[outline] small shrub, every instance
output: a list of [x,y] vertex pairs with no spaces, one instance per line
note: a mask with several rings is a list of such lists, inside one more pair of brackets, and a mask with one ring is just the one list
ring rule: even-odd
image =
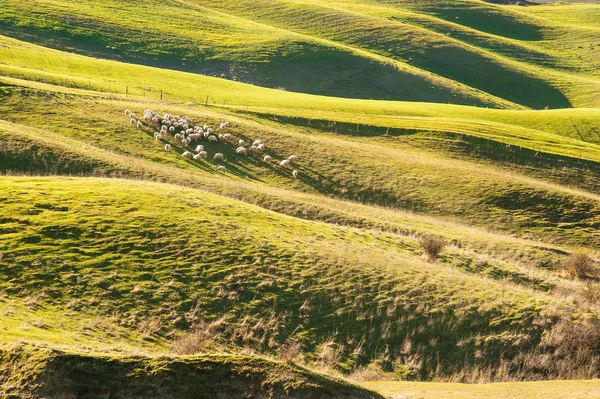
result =
[[434,262],[442,252],[446,245],[446,242],[443,237],[434,235],[423,235],[419,240],[421,247],[424,251],[424,254],[428,261]]
[[173,341],[171,345],[171,351],[179,355],[191,355],[200,353],[206,350],[210,343],[203,335],[195,333],[189,333]]
[[594,283],[588,281],[582,292],[582,296],[588,303],[593,305],[596,304],[600,304],[600,284]]
[[323,367],[330,368],[336,366],[340,360],[344,349],[331,338],[325,342],[320,345],[320,349],[318,355],[318,359]]
[[278,351],[280,359],[287,363],[300,362],[304,362],[303,346],[302,342],[295,340],[289,340],[282,345],[281,345]]
[[572,278],[584,279],[596,277],[596,267],[592,258],[584,251],[579,250],[575,252],[563,262],[563,267]]

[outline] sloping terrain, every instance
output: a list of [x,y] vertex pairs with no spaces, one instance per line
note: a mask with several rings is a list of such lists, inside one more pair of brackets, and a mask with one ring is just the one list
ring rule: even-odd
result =
[[597,92],[600,81],[596,64],[600,63],[595,52],[589,51],[600,38],[597,30],[584,23],[575,27],[569,17],[549,19],[540,18],[536,7],[503,7],[470,0],[448,2],[430,1],[303,1],[281,0],[276,2],[257,0],[223,2],[176,0],[166,1],[90,1],[77,5],[59,0],[24,3],[14,0],[3,0],[0,24],[5,35],[60,49],[133,63],[223,77],[275,88],[343,97],[423,101],[497,107],[563,108],[573,106],[598,106]]
[[2,361],[0,379],[0,393],[9,397],[29,398],[36,397],[80,397],[155,398],[246,398],[250,395],[256,398],[291,397],[306,399],[326,397],[330,398],[373,399],[381,397],[372,392],[291,366],[276,363],[262,359],[240,356],[199,356],[191,358],[143,358],[137,357],[85,355],[55,351],[34,351],[27,349],[9,349],[1,351]]
[[[362,381],[372,379],[474,382],[596,378],[600,375],[598,249],[600,242],[600,119],[597,71],[589,66],[597,53],[578,43],[597,40],[597,21],[586,12],[598,6],[500,6],[478,1],[295,1],[91,1],[80,4],[58,0],[27,2],[0,0],[0,342],[3,346],[0,390],[25,397],[100,395],[194,397],[207,384],[233,375],[230,396],[283,397],[378,397],[373,394],[297,367],[293,363]],[[183,143],[180,130],[158,135],[162,122],[143,119],[144,111],[189,117],[189,128],[213,127],[214,140]],[[564,266],[584,250],[591,270],[576,279]],[[114,385],[84,389],[80,381],[96,377],[96,373],[113,375]],[[446,244],[439,257],[427,258],[426,238],[437,237]],[[245,156],[235,150],[259,140],[265,145],[263,153]],[[279,163],[295,155],[288,168]]]

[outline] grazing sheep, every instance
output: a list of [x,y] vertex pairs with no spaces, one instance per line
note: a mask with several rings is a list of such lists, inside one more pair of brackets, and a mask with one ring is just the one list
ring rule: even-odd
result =
[[188,124],[184,124],[182,128],[184,129],[182,130],[186,130],[189,129],[189,125]]
[[152,120],[152,115],[150,114],[145,114],[144,116],[144,120],[148,122],[151,122]]
[[151,120],[153,124],[158,124],[158,119],[155,115]]
[[212,128],[208,128],[207,131],[209,134],[212,134],[213,129]]
[[198,145],[195,149],[196,152],[198,153],[202,151],[204,151],[204,146],[202,145]]
[[227,171],[227,168],[224,166],[221,165],[217,167],[217,171],[224,173]]
[[261,143],[261,144],[257,146],[259,147],[257,147],[260,152],[261,150],[261,152],[265,150],[265,145]]
[[220,129],[227,129],[229,126],[229,122],[225,122],[221,124],[220,125]]
[[155,132],[154,137],[156,141],[160,141],[162,139],[162,135],[160,133],[156,133]]
[[138,121],[137,123],[137,127],[138,129],[142,129],[143,127],[143,125],[141,121]]
[[261,143],[262,145],[262,141],[260,140],[255,140],[252,145],[258,147]]
[[191,158],[192,154],[188,151],[186,151],[182,153],[182,156],[186,158]]
[[296,162],[298,158],[296,157],[298,156],[292,155],[288,157],[288,161],[291,163],[292,163]]
[[296,178],[298,177],[298,172],[297,170],[293,170],[292,173],[293,177]]
[[130,119],[130,124],[132,125],[136,125],[137,121],[133,118]]
[[166,144],[164,147],[165,151],[169,151],[171,149],[171,145],[170,144]]
[[245,141],[241,139],[238,141],[238,146],[241,146],[239,147],[245,146]]
[[208,131],[208,125],[205,124],[203,127],[204,132],[205,131]]
[[246,155],[248,154],[248,150],[244,147],[241,147],[241,146],[237,148],[235,152],[238,155]]
[[232,135],[228,133],[227,133],[223,135],[223,139],[228,140],[232,138]]
[[193,160],[198,161],[200,161],[202,157],[199,155],[201,154],[197,154],[193,156]]
[[183,138],[182,140],[182,144],[184,147],[189,145],[191,141],[187,139]]
[[288,168],[290,164],[290,161],[286,159],[287,160],[283,160],[280,162],[280,166],[284,168]]
[[266,162],[270,163],[272,161],[272,157],[268,155],[267,155],[263,158],[264,162]]
[[216,137],[221,141],[223,141],[224,135],[222,134],[220,134]]
[[176,140],[180,140],[182,139],[182,135],[178,133],[177,134],[176,133],[174,137]]
[[[171,134],[172,133],[175,131],[175,127],[171,126],[170,128],[169,126],[168,130]],[[168,127],[164,126],[166,131],[166,128],[167,130],[167,128]]]
[[256,154],[258,151],[258,147],[254,146],[250,146],[248,149],[248,153],[251,154]]
[[224,159],[224,155],[221,153],[216,153],[213,158],[213,161],[217,161],[218,160],[223,161]]
[[197,154],[202,158],[206,158],[204,159],[208,158],[208,153],[206,151],[202,151]]
[[131,111],[129,110],[125,110],[125,115],[129,117],[131,115]]
[[136,119],[136,114],[135,113],[131,113],[129,116],[131,117],[129,118]]
[[203,135],[204,138],[208,138],[210,135],[210,133],[208,132],[204,132]]
[[208,137],[208,141],[211,142],[216,142],[218,141],[217,137],[213,135],[209,135]]

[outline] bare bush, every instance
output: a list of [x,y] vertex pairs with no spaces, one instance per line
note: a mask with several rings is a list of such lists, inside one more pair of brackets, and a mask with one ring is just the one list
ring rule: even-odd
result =
[[278,353],[281,360],[287,363],[304,362],[303,345],[301,341],[290,339],[279,347]]
[[318,356],[319,363],[324,367],[329,368],[333,367],[338,364],[341,358],[343,352],[343,348],[335,342],[333,338],[331,338],[321,344]]
[[180,337],[174,340],[171,345],[171,351],[180,355],[190,355],[204,352],[216,346],[221,335],[219,327],[220,327],[222,320],[220,319],[209,324],[203,321],[198,322],[191,332]]
[[595,263],[588,253],[582,250],[580,250],[575,252],[563,262],[563,267],[570,276],[572,278],[584,279],[596,277],[597,269]]
[[435,235],[425,235],[420,238],[419,242],[421,247],[424,251],[424,254],[428,261],[434,262],[442,252],[446,245],[446,242],[443,237]]

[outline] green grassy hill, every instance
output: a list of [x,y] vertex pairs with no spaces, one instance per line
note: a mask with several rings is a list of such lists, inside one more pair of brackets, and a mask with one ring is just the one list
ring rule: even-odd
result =
[[[589,67],[596,53],[576,43],[595,40],[598,22],[586,12],[597,5],[500,6],[478,1],[330,1],[154,2],[92,1],[79,4],[57,0],[30,2],[0,0],[0,327],[1,363],[0,392],[29,397],[54,397],[56,391],[78,395],[82,387],[67,381],[107,372],[116,380],[103,394],[124,388],[137,369],[130,397],[157,396],[157,386],[173,387],[173,373],[186,376],[179,398],[228,373],[238,378],[231,395],[322,397],[372,397],[376,395],[299,368],[295,364],[361,381],[402,379],[471,382],[597,378],[600,374],[599,271],[575,279],[562,267],[583,247],[597,264],[600,239],[600,119],[597,71]],[[202,142],[210,158],[197,161],[180,156],[194,148],[167,134],[155,141],[156,125],[145,122],[137,129],[123,113],[129,109],[142,118],[144,109],[190,117],[196,125],[230,123],[230,141]],[[436,261],[427,261],[421,239],[438,235],[447,245]],[[259,156],[238,156],[237,140],[263,140],[267,149]],[[277,164],[293,154],[298,177]],[[412,387],[382,389],[382,395],[399,395]],[[211,160],[216,152],[225,154],[222,161]],[[39,388],[27,377],[46,382]]]
[[5,0],[0,18],[3,34],[55,48],[133,63],[222,77],[275,88],[342,97],[407,100],[499,107],[563,108],[573,106],[596,106],[599,77],[596,67],[600,62],[593,48],[600,39],[598,31],[585,20],[575,27],[572,21],[574,12],[551,20],[536,7],[504,7],[468,0],[449,2],[427,1],[372,2],[322,1],[268,1],[256,0],[229,2],[182,1],[154,2],[91,1],[75,5],[65,1],[34,2],[24,6],[22,2]]

